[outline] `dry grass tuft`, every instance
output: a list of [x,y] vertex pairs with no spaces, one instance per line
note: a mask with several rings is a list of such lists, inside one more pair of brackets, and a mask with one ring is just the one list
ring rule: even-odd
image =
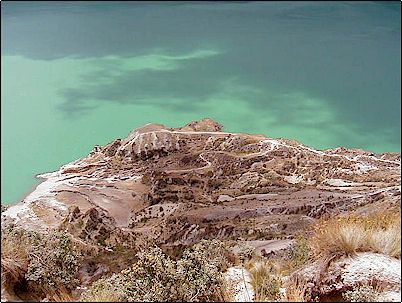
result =
[[286,288],[286,292],[285,296],[281,298],[282,301],[287,302],[305,302],[309,301],[309,297],[307,294],[308,286],[306,282],[304,280],[292,279],[287,283]]
[[62,285],[57,285],[57,287],[53,288],[44,288],[43,291],[47,293],[46,298],[51,302],[72,302],[76,301],[74,297],[72,296],[71,291]]
[[401,227],[400,223],[383,230],[375,230],[370,234],[368,235],[367,240],[367,246],[373,251],[389,255],[393,257],[400,257],[401,253]]
[[298,302],[304,302],[308,300],[310,296],[309,295],[307,282],[301,280],[293,279],[289,280],[283,284],[282,282],[281,265],[278,260],[273,261],[269,261],[262,259],[252,259],[246,263],[246,267],[250,273],[252,278],[252,283],[255,293],[255,301],[261,302],[262,301]]
[[13,284],[23,278],[27,270],[29,261],[25,239],[21,239],[6,236],[6,232],[2,232],[1,243],[1,279],[3,285],[9,284]]
[[[317,276],[317,281],[321,280],[320,275],[325,271],[332,260],[344,255],[352,255],[358,252],[370,251],[385,254],[394,257],[400,257],[401,232],[400,213],[395,211],[385,213],[362,216],[352,215],[322,220],[313,227],[313,235],[308,239],[298,237],[294,246],[290,247],[285,254],[280,254],[269,259],[254,256],[246,262],[245,266],[251,274],[252,282],[256,296],[256,301],[273,301],[302,302],[311,301],[314,290],[306,281],[295,278],[288,280],[282,285],[282,278],[290,275],[296,269],[310,263],[314,260],[318,261]],[[375,293],[364,287],[358,287],[344,296],[349,296],[352,300],[374,298]]]
[[285,288],[290,287],[288,298],[281,289],[282,285],[282,278],[289,275],[294,270],[310,263],[311,259],[310,249],[308,245],[307,239],[302,236],[298,236],[295,243],[285,252],[274,257],[267,258],[262,256],[253,255],[244,265],[251,275],[253,288],[254,288],[256,301],[305,301],[300,299],[305,297],[305,284],[297,282],[297,284],[293,283],[286,283]]
[[279,291],[281,284],[281,280],[276,271],[274,264],[268,261],[262,259],[258,260],[251,259],[246,263],[246,267],[251,275],[252,281],[252,285],[254,289],[255,293],[255,301],[268,301],[277,300],[279,296]]
[[392,257],[400,258],[401,242],[401,234],[400,213],[372,214],[368,216],[350,216],[334,218],[320,222],[315,226],[313,235],[310,239],[309,243],[315,256],[329,258],[332,256],[351,255],[355,254],[356,252],[369,251],[386,254]]

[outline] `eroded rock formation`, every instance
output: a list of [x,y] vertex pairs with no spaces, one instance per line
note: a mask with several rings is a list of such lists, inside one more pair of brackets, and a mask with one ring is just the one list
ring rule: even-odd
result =
[[58,171],[38,176],[46,180],[21,202],[11,207],[2,214],[3,222],[12,221],[17,225],[40,230],[55,229],[66,229],[76,237],[113,249],[122,238],[130,243],[176,245],[190,245],[204,238],[220,238],[269,239],[288,236],[308,225],[321,216],[346,212],[367,212],[399,205],[400,197],[400,155],[395,153],[375,154],[361,150],[340,148],[318,151],[291,140],[270,138],[260,135],[242,134],[223,132],[221,125],[209,119],[203,119],[177,129],[171,129],[159,124],[150,124],[135,130],[124,139],[118,139],[105,146],[96,146],[88,156],[62,166]]

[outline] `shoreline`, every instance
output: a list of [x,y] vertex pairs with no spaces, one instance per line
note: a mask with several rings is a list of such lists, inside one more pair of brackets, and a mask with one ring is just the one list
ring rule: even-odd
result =
[[34,180],[34,184],[30,187],[30,189],[20,196],[22,198],[19,198],[15,201],[7,202],[3,202],[2,200],[2,205],[8,206],[9,207],[15,205],[22,202],[34,191],[35,191],[38,186],[45,181],[46,181],[47,178],[42,176],[53,172],[48,172],[50,173],[43,173],[37,174],[32,177],[32,180]]

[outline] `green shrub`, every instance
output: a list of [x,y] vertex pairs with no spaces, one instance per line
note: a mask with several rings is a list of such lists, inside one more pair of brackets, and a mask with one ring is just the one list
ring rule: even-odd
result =
[[2,284],[6,285],[10,287],[14,284],[19,282],[24,279],[24,276],[27,270],[30,258],[28,250],[32,243],[39,243],[41,238],[39,234],[35,232],[22,229],[16,229],[13,224],[5,223],[1,230],[1,270]]
[[310,248],[306,239],[302,237],[298,237],[295,244],[291,246],[289,250],[288,251],[288,258],[290,261],[292,269],[294,269],[306,264],[311,260],[311,252]]

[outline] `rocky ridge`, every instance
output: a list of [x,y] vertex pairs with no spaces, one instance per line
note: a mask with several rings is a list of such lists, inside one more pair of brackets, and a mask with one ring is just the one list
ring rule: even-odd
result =
[[257,241],[291,237],[295,232],[308,226],[318,218],[347,212],[364,213],[400,206],[400,153],[377,154],[357,149],[340,148],[318,151],[293,140],[268,138],[262,135],[243,134],[224,132],[221,125],[209,119],[192,122],[181,128],[168,128],[159,124],[149,124],[134,130],[124,139],[118,139],[104,146],[95,146],[88,156],[62,166],[58,171],[39,175],[44,181],[22,201],[2,212],[2,223],[11,222],[16,225],[43,231],[55,229],[66,230],[78,239],[94,244],[109,250],[116,250],[119,246],[140,248],[154,244],[167,248],[191,245],[202,239],[239,239]]

